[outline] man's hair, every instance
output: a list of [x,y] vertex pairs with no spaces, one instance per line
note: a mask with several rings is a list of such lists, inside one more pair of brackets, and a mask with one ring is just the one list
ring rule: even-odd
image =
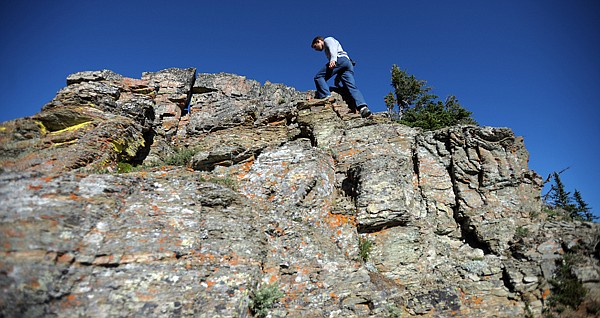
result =
[[324,41],[324,38],[321,36],[317,36],[312,40],[311,47],[313,47],[316,42],[320,40],[323,41]]

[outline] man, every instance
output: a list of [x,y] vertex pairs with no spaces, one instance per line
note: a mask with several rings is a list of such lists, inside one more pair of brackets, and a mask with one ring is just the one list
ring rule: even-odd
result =
[[315,98],[330,98],[330,91],[327,82],[333,75],[337,76],[348,90],[355,102],[358,110],[363,118],[371,116],[371,112],[366,103],[362,94],[356,86],[354,76],[354,67],[347,53],[343,50],[341,45],[335,38],[331,37],[324,38],[320,36],[316,36],[312,42],[311,47],[317,51],[324,51],[329,61],[326,65],[322,67],[314,77],[317,92]]

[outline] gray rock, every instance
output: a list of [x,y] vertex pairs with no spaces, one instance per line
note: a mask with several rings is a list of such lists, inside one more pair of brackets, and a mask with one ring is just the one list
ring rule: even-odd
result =
[[100,71],[89,71],[79,72],[72,74],[67,77],[67,85],[78,84],[76,83],[87,82],[112,81],[120,81],[124,78],[122,76],[113,72],[109,70],[102,70]]
[[[269,310],[271,317],[451,317],[500,317],[541,316],[548,303],[549,282],[566,253],[577,254],[571,271],[589,290],[588,302],[600,294],[598,252],[600,228],[596,223],[554,221],[545,217],[540,204],[541,178],[527,167],[528,155],[522,140],[506,128],[459,126],[428,132],[404,126],[378,115],[364,120],[335,93],[336,101],[308,101],[311,92],[300,92],[281,84],[261,83],[233,74],[200,74],[196,80],[194,68],[144,73],[141,79],[126,78],[108,71],[82,72],[70,75],[65,88],[36,115],[0,124],[0,203],[0,317],[32,316],[252,317],[251,305],[257,292],[270,284],[283,293]],[[164,160],[181,149],[188,149],[193,156],[186,167],[164,166]],[[146,163],[142,171],[114,174],[118,163]]]

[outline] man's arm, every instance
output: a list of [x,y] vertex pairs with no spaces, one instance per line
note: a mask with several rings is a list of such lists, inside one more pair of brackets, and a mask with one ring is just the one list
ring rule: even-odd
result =
[[338,50],[339,42],[332,37],[328,37],[324,39],[325,48],[327,51],[330,58],[329,61],[329,68],[331,68],[335,67],[337,60],[337,54]]

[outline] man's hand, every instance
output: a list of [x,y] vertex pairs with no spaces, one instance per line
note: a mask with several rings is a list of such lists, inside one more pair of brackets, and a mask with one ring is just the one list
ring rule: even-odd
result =
[[334,61],[330,61],[328,66],[331,70],[332,69],[336,66],[336,62]]

